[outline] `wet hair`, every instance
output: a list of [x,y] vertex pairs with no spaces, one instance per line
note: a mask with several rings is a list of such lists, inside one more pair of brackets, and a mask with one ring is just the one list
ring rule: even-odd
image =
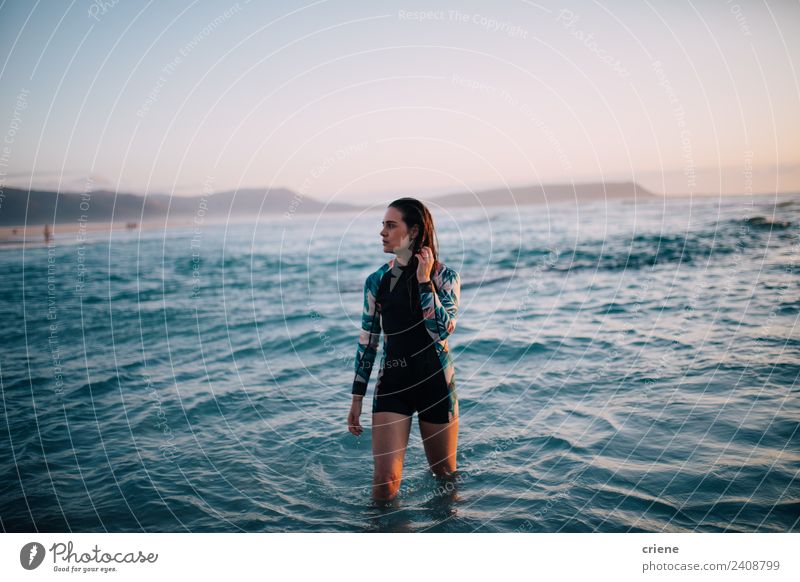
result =
[[412,245],[412,256],[409,264],[416,272],[417,260],[415,256],[424,245],[431,249],[433,260],[432,273],[438,269],[438,241],[432,216],[425,204],[415,198],[404,197],[395,200],[388,205],[400,211],[409,232],[417,225],[419,233]]
[[421,310],[418,286],[412,283],[416,280],[416,271],[418,260],[416,255],[423,246],[430,247],[433,258],[433,263],[431,271],[431,278],[438,268],[438,242],[432,215],[426,206],[419,200],[409,197],[404,197],[395,200],[388,205],[399,210],[403,220],[410,232],[414,226],[418,226],[418,234],[411,245],[412,255],[408,264],[411,270],[411,276],[406,279],[406,285],[409,292],[410,309],[420,318]]

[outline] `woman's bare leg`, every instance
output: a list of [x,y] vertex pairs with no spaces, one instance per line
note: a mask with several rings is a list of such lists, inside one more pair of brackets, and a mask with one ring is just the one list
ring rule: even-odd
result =
[[374,461],[373,498],[384,500],[393,499],[398,493],[402,477],[403,464],[409,437],[412,417],[403,414],[391,412],[379,412],[373,413],[372,428],[372,444]]
[[457,416],[449,423],[433,423],[420,420],[419,425],[426,455],[431,469],[435,474],[443,476],[456,471],[456,459],[458,436],[458,418]]

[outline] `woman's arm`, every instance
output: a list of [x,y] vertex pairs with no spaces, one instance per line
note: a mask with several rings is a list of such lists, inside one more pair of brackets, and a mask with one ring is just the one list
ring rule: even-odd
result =
[[460,276],[454,269],[444,268],[438,282],[434,279],[425,282],[419,283],[420,299],[424,321],[427,330],[434,340],[444,340],[455,330],[459,307],[460,293]]
[[355,361],[355,376],[352,389],[352,395],[365,396],[368,383],[377,352],[381,331],[380,314],[376,306],[375,298],[377,294],[377,280],[374,273],[366,279],[364,287],[364,296],[361,321],[361,331],[359,335]]

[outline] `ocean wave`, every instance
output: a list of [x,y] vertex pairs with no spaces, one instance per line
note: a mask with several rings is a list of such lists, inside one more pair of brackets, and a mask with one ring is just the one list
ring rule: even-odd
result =
[[747,218],[741,220],[740,223],[754,228],[768,230],[779,229],[783,230],[791,227],[793,223],[787,220],[780,220],[762,216],[756,216]]
[[751,240],[737,227],[745,223],[753,227],[752,237],[759,237],[762,232],[770,232],[774,229],[784,230],[793,226],[790,221],[774,220],[770,221],[761,216],[749,219],[736,220],[725,223],[715,223],[714,228],[681,234],[655,233],[644,233],[631,236],[615,236],[578,242],[572,249],[562,250],[554,261],[554,254],[547,249],[518,247],[502,255],[495,264],[499,269],[532,269],[565,273],[588,270],[609,271],[637,270],[668,265],[701,265],[717,258],[760,248],[757,240]]

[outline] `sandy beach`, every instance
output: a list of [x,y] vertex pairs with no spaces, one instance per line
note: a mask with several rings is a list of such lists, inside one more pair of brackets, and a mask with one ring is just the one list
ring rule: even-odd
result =
[[[56,242],[70,238],[73,234],[76,238],[80,233],[131,232],[139,230],[182,228],[192,227],[193,223],[191,217],[166,222],[162,220],[141,222],[122,221],[118,222],[65,222],[49,225],[52,236]],[[0,246],[12,246],[28,244],[42,244],[46,242],[45,233],[45,224],[0,227]]]

